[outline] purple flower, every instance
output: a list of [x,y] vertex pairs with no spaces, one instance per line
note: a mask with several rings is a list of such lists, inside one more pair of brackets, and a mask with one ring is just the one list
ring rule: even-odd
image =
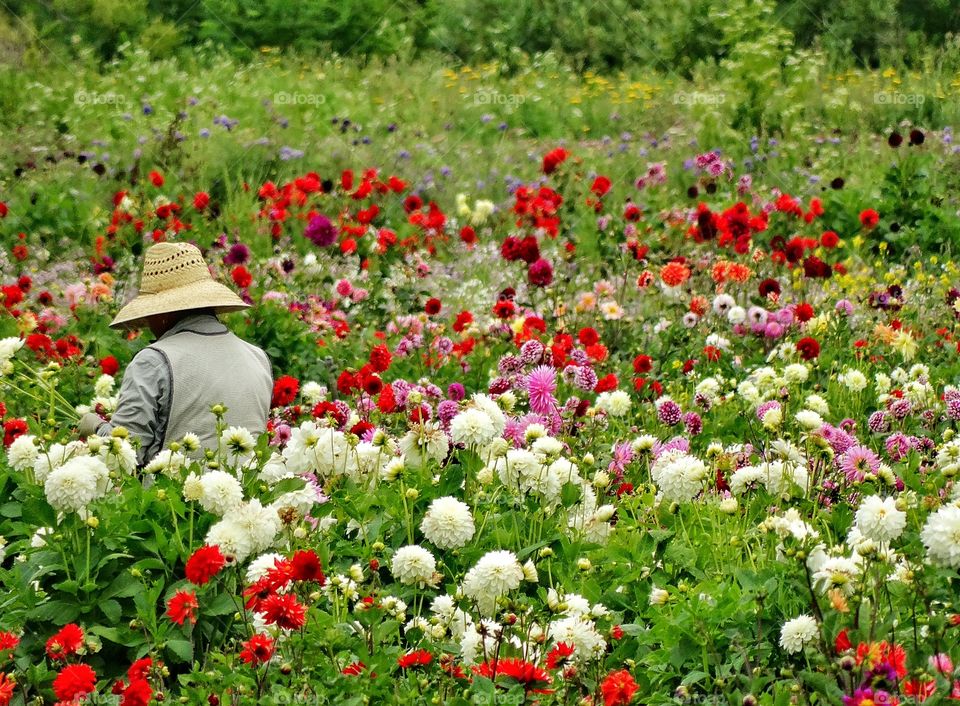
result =
[[235,243],[230,248],[227,254],[224,258],[224,263],[228,265],[243,265],[249,260],[250,256],[249,248],[244,243]]
[[657,406],[657,415],[660,422],[666,425],[671,426],[675,425],[681,421],[682,415],[682,410],[679,404],[672,400],[666,399]]
[[448,385],[447,394],[449,399],[455,401],[460,401],[464,399],[466,393],[463,385],[457,381]]
[[335,243],[337,239],[338,233],[336,228],[328,218],[322,214],[318,214],[312,218],[304,232],[304,236],[319,247],[327,247]]

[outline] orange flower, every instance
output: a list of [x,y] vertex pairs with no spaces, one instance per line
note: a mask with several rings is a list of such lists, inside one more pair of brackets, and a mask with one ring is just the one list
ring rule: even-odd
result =
[[668,286],[675,287],[682,285],[689,279],[691,273],[689,268],[684,264],[677,262],[670,262],[661,269],[660,275],[663,282]]

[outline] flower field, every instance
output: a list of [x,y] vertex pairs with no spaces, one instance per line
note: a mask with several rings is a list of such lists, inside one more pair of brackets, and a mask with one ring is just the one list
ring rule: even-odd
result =
[[[676,704],[937,704],[960,700],[960,299],[958,157],[950,127],[960,79],[951,75],[827,71],[814,60],[778,68],[778,91],[757,86],[748,105],[734,67],[726,79],[576,75],[547,61],[505,75],[494,65],[454,70],[428,64],[293,63],[268,55],[250,66],[223,59],[210,70],[133,55],[99,71],[82,64],[2,75],[4,115],[0,146],[0,424],[0,704]],[[221,400],[208,400],[221,431],[219,448],[205,451],[190,434],[138,467],[136,439],[120,427],[106,438],[78,436],[82,413],[112,414],[125,366],[151,337],[107,328],[118,307],[136,292],[144,248],[165,241],[196,243],[217,275],[254,307],[223,317],[233,331],[268,352],[275,376],[266,434],[226,425]]]

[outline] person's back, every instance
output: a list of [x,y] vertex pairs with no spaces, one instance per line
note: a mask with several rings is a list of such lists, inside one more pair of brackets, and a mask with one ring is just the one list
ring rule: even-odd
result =
[[198,435],[203,448],[218,449],[217,421],[210,408],[219,403],[228,409],[223,418],[227,425],[244,427],[254,434],[265,432],[273,387],[270,362],[263,351],[232,334],[214,314],[246,309],[250,305],[212,277],[203,256],[195,246],[184,243],[161,243],[146,250],[139,294],[122,308],[110,326],[149,328],[158,339],[135,355],[124,374],[117,407],[109,423],[95,414],[85,415],[80,424],[80,433],[107,435],[118,426],[123,426],[140,441],[139,464],[144,465],[171,442],[182,439],[187,433]]
[[197,434],[204,448],[217,449],[216,419],[210,410],[213,404],[222,404],[228,409],[224,418],[228,426],[245,427],[255,435],[264,432],[271,400],[272,380],[270,365],[265,352],[236,336],[214,317],[209,315],[192,315],[182,320],[149,347],[160,352],[169,366],[172,381],[166,427],[162,443],[162,448],[189,433]]

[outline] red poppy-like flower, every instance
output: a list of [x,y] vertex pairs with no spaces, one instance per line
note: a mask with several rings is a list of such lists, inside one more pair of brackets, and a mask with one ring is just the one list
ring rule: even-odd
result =
[[148,681],[143,678],[131,680],[129,685],[124,687],[121,691],[121,697],[120,706],[148,706],[153,697],[153,690]]
[[652,371],[652,359],[649,355],[640,354],[635,357],[633,361],[633,369],[638,375]]
[[874,228],[878,224],[880,216],[876,210],[872,209],[865,209],[860,213],[859,218],[861,223],[865,228],[870,229]]
[[547,175],[551,174],[568,158],[569,154],[564,148],[557,148],[545,154],[542,164],[542,171]]
[[250,286],[253,279],[251,274],[244,265],[237,265],[231,272],[231,276],[234,282],[239,288],[244,289]]
[[11,632],[4,631],[0,631],[0,653],[13,650],[19,645],[20,640],[18,636]]
[[53,690],[57,698],[62,701],[71,701],[80,699],[90,693],[95,689],[97,677],[95,671],[87,665],[83,664],[68,665],[58,674],[53,683]]
[[826,231],[821,236],[820,242],[823,247],[830,249],[835,248],[839,243],[839,237],[837,233],[833,231]]
[[590,189],[592,193],[599,197],[602,197],[610,191],[612,184],[611,180],[607,177],[602,175],[598,175],[593,182]]
[[292,579],[296,581],[316,581],[323,585],[326,581],[319,558],[313,550],[300,550],[295,553],[290,561]]
[[243,643],[243,649],[240,653],[240,660],[253,666],[257,666],[270,660],[274,653],[274,640],[270,637],[264,634],[256,634],[247,641]]
[[820,345],[816,340],[810,337],[806,337],[798,341],[796,345],[797,350],[804,360],[812,360],[818,357],[820,353]]
[[63,660],[67,657],[76,653],[82,647],[84,638],[83,630],[76,624],[71,623],[64,626],[46,642],[46,652],[49,658],[55,660]]
[[514,302],[507,300],[500,300],[493,306],[493,312],[497,318],[503,320],[508,319],[514,316],[516,309]]
[[585,327],[578,332],[578,341],[585,346],[592,346],[599,342],[599,335],[595,329],[591,327]]
[[392,362],[392,355],[385,344],[379,344],[370,351],[369,362],[375,372],[381,373],[386,371],[390,366]]
[[438,314],[441,311],[442,305],[441,301],[437,298],[431,298],[427,300],[424,310],[427,314],[431,316]]
[[204,192],[197,192],[194,197],[193,202],[194,208],[198,211],[203,211],[208,205],[210,201],[210,198],[208,194]]
[[119,370],[119,363],[115,357],[110,355],[103,358],[99,361],[99,365],[103,374],[114,376]]
[[153,666],[153,659],[149,657],[145,657],[135,661],[128,669],[127,672],[128,679],[135,681],[147,678],[150,671]]
[[9,211],[7,204],[4,202],[0,201],[0,218],[3,218],[7,216]]
[[16,683],[8,677],[6,673],[0,672],[0,706],[7,706],[11,701],[16,687]]
[[295,378],[288,375],[283,375],[275,381],[273,391],[271,403],[271,407],[283,407],[292,403],[296,397],[299,390],[299,381]]
[[609,674],[603,681],[600,686],[600,690],[604,700],[604,706],[621,706],[629,703],[638,689],[638,686],[630,673],[626,670],[618,670]]
[[187,619],[192,624],[196,624],[196,612],[199,606],[196,594],[192,591],[184,591],[182,590],[175,593],[167,602],[167,609],[166,614],[172,622],[182,626]]
[[416,650],[401,656],[397,660],[398,666],[402,669],[409,669],[428,665],[432,662],[433,654],[426,650]]
[[467,311],[462,311],[457,316],[453,324],[453,330],[458,333],[462,333],[473,322],[474,318],[471,312]]
[[295,595],[291,593],[284,594],[274,594],[266,598],[260,605],[260,611],[267,624],[274,624],[283,629],[300,629],[306,623],[306,607],[298,602]]
[[551,690],[545,688],[551,683],[551,678],[548,672],[534,664],[518,658],[505,658],[494,661],[489,660],[471,669],[477,675],[493,680],[502,677],[511,679],[522,685],[527,692],[540,693],[551,693]]
[[346,666],[341,670],[341,674],[347,676],[358,676],[362,674],[366,667],[366,665],[361,661],[356,661]]
[[13,418],[6,421],[3,426],[4,437],[3,442],[5,447],[9,447],[16,439],[24,434],[28,431],[26,420]]
[[164,182],[164,176],[159,172],[154,170],[149,173],[149,179],[155,187],[159,187],[163,186]]
[[794,316],[801,322],[806,322],[813,318],[815,312],[812,306],[805,302],[797,304],[794,308]]
[[574,646],[565,642],[559,642],[547,655],[546,665],[548,669],[556,669],[564,665],[567,659],[572,656],[575,650]]
[[366,393],[372,396],[375,396],[379,394],[383,388],[383,383],[381,378],[376,375],[366,375],[363,380],[363,388]]
[[840,631],[835,639],[835,649],[837,653],[841,653],[849,649],[851,649],[852,645],[847,634],[847,630],[845,629]]
[[779,295],[781,292],[781,286],[776,280],[769,278],[760,282],[758,286],[758,290],[761,297],[766,298],[770,297],[772,295]]
[[472,246],[476,244],[478,240],[475,229],[468,225],[461,228],[459,235],[462,242],[469,246]]
[[220,572],[226,563],[226,559],[217,545],[212,546],[206,545],[196,550],[188,560],[185,569],[186,578],[195,585],[204,585]]

